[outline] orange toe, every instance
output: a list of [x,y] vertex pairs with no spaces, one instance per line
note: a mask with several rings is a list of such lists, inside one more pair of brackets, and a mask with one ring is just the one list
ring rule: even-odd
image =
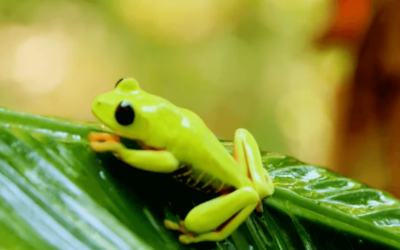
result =
[[113,134],[105,133],[104,133],[93,132],[88,135],[89,142],[120,142],[119,137]]

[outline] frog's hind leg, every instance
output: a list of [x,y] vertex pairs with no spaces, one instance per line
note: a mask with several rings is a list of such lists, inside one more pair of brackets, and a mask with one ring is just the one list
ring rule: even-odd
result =
[[179,239],[181,243],[186,244],[204,241],[220,241],[226,238],[240,226],[252,212],[256,207],[259,200],[258,194],[250,187],[244,187],[233,192],[213,199],[199,205],[194,208],[189,212],[184,221],[184,226],[185,230],[195,233],[195,235],[186,233],[180,236]]
[[[238,129],[235,134],[234,147],[234,157],[244,174],[245,174],[250,178],[253,183],[255,189],[259,195],[260,199],[266,198],[273,194],[274,190],[274,186],[272,181],[269,175],[267,170],[263,168],[261,156],[260,151],[258,145],[256,141],[249,131],[245,129]],[[262,210],[261,202],[257,208],[258,212]]]

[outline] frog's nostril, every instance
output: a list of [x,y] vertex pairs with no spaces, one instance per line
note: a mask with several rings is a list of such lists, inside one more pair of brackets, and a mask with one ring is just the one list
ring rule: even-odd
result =
[[93,105],[97,106],[101,106],[102,104],[101,98],[96,98],[93,103]]
[[101,101],[98,99],[97,99],[92,102],[92,106],[91,107],[93,112],[101,107],[102,105]]

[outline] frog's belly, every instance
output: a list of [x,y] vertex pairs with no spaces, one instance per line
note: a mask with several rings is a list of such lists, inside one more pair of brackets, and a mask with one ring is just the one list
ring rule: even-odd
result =
[[190,187],[200,191],[207,194],[214,194],[219,193],[223,194],[233,192],[236,188],[229,184],[223,182],[223,181],[216,177],[199,170],[189,165],[181,164],[177,170],[170,174],[172,178]]

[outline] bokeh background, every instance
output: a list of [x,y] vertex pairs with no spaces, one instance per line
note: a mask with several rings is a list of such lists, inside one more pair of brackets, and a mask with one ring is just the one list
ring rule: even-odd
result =
[[[135,77],[146,91],[163,97],[200,115],[213,131],[220,137],[232,138],[236,129],[242,127],[254,134],[263,149],[293,156],[311,164],[324,166],[341,171],[335,165],[335,144],[337,120],[338,93],[348,82],[356,68],[356,59],[352,50],[342,44],[333,43],[328,46],[321,46],[317,41],[329,28],[336,14],[337,1],[315,0],[232,0],[226,1],[204,0],[199,1],[167,0],[1,0],[0,5],[0,106],[18,111],[82,121],[96,121],[90,110],[91,101],[98,95],[113,89],[116,81],[123,77]],[[375,187],[386,188],[391,183],[390,174],[379,160],[369,159],[356,171],[347,175],[364,181]]]

